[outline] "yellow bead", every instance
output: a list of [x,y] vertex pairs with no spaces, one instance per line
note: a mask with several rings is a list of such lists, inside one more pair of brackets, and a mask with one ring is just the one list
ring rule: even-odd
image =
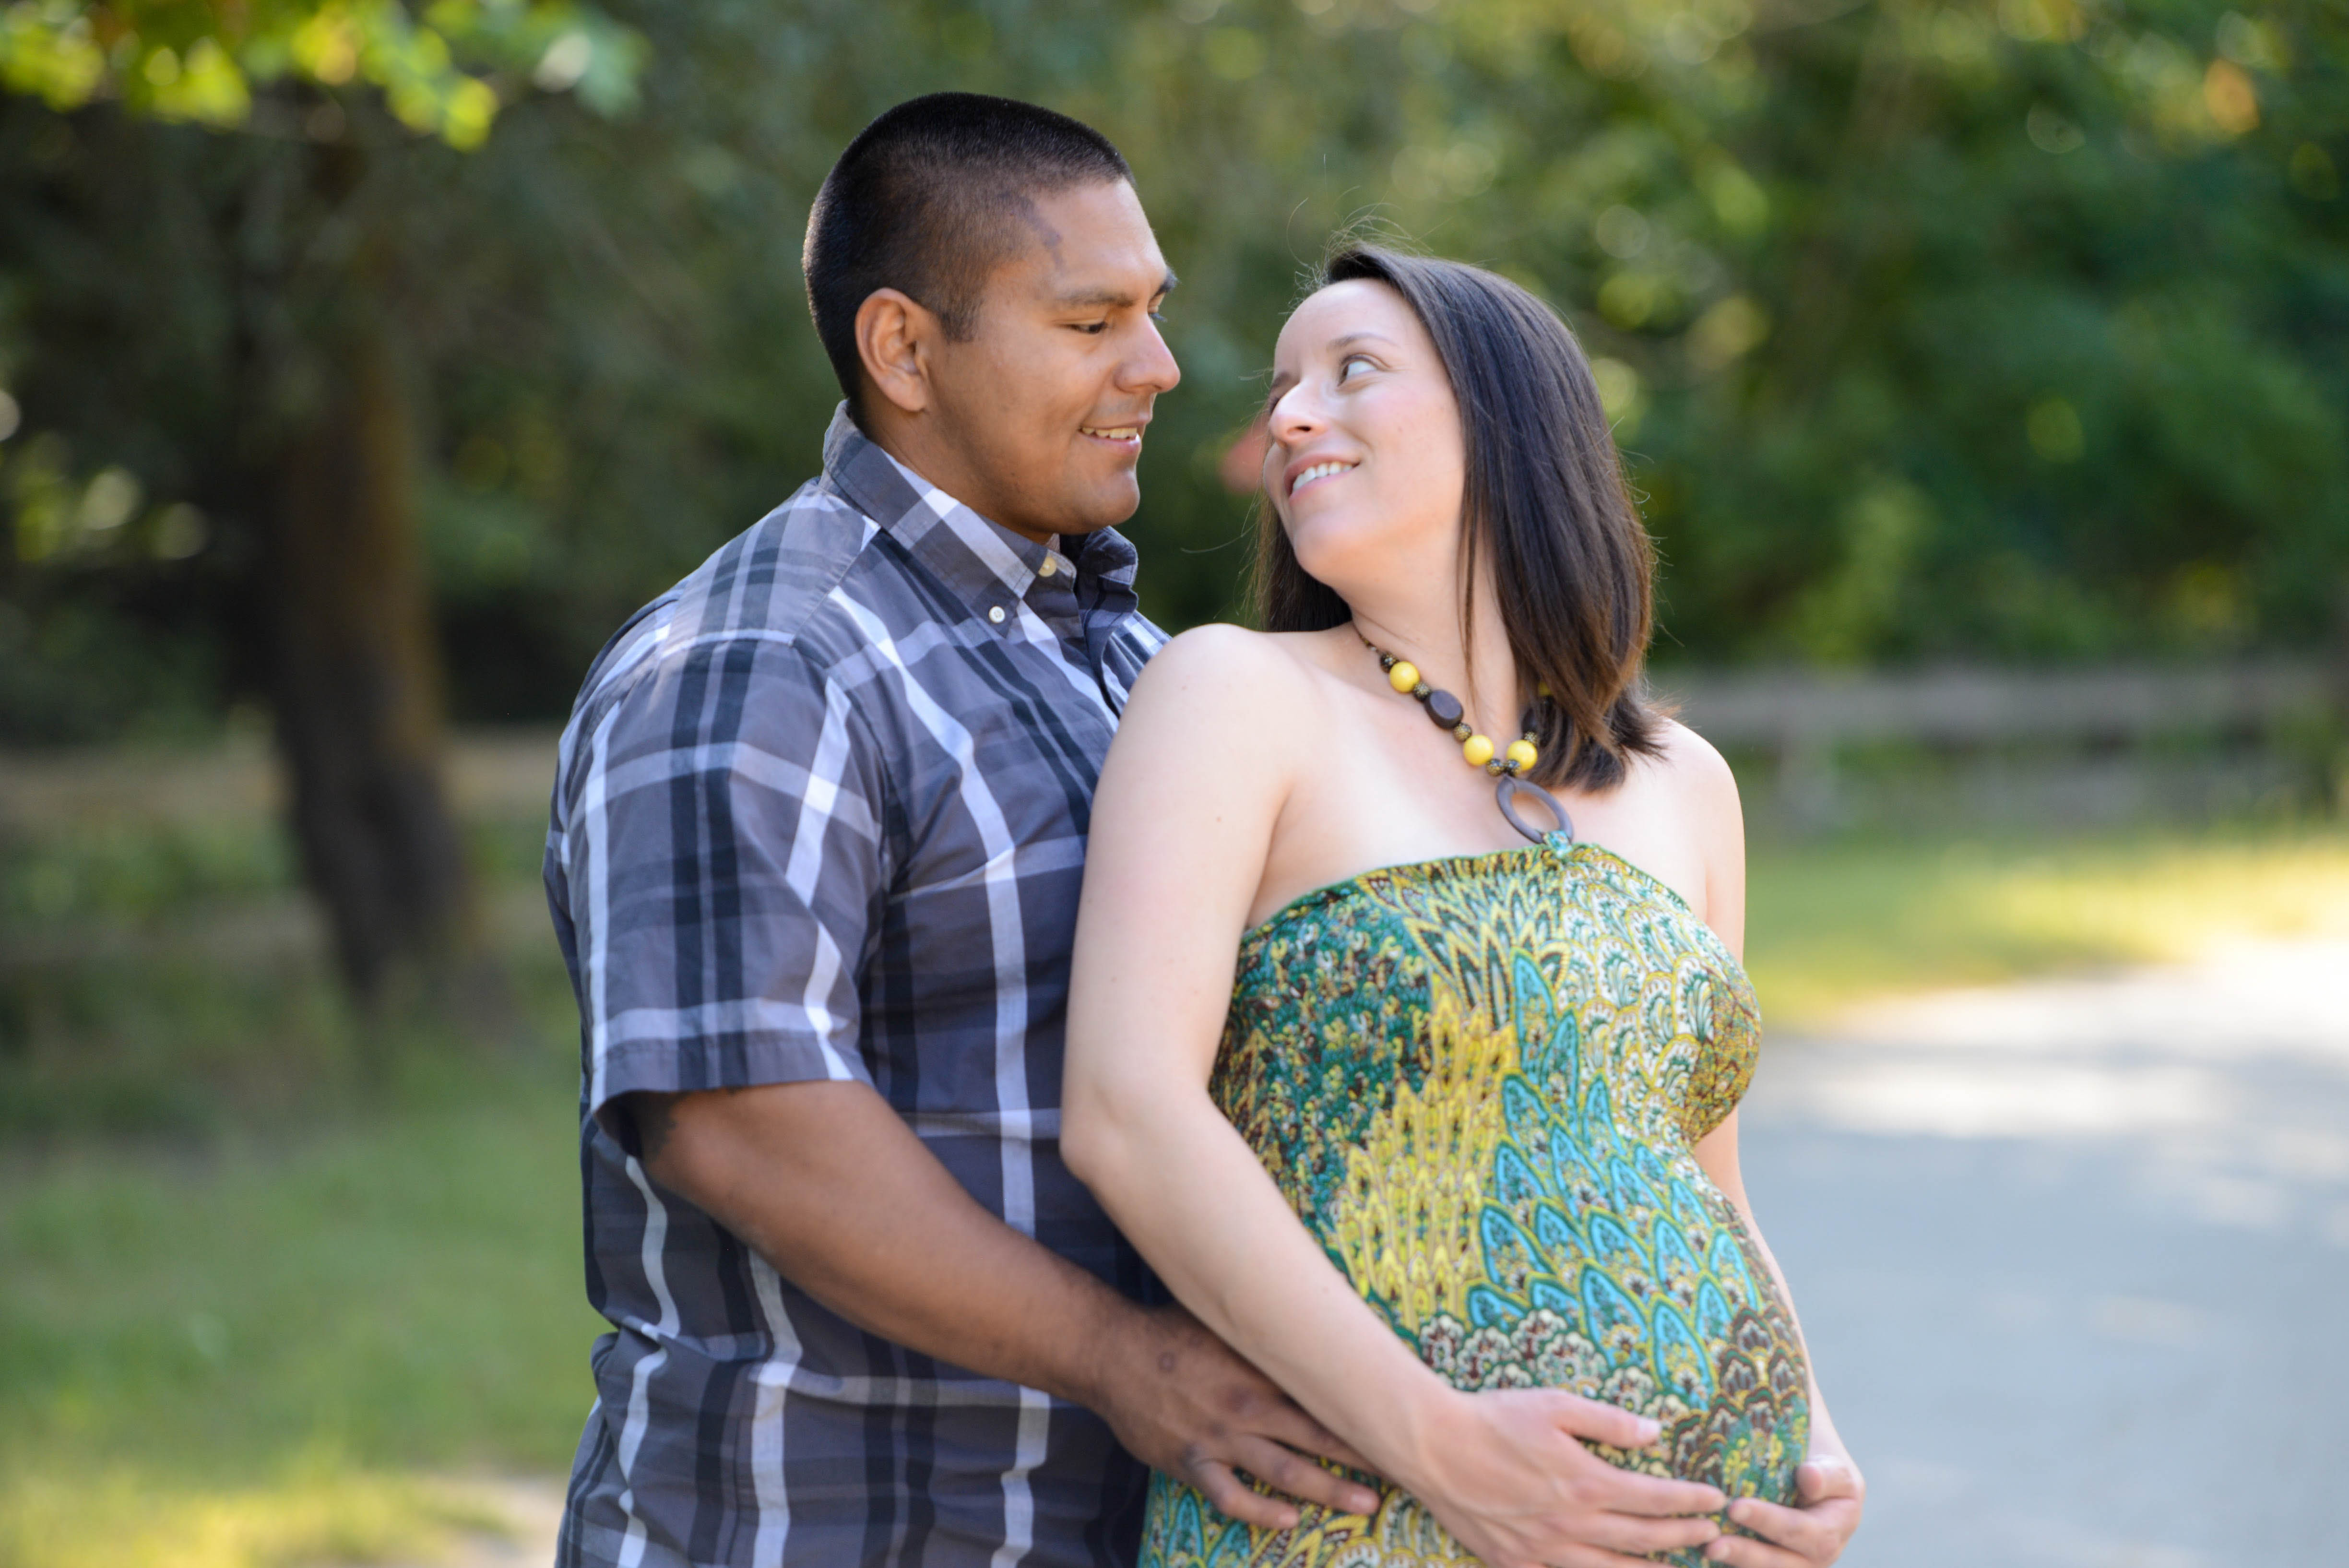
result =
[[1420,673],[1414,665],[1406,660],[1399,659],[1388,672],[1391,687],[1399,693],[1409,694],[1420,681]]
[[1463,746],[1464,755],[1470,765],[1481,767],[1490,762],[1495,753],[1493,742],[1485,734],[1472,734]]
[[1519,771],[1529,771],[1535,764],[1538,756],[1537,749],[1529,742],[1520,739],[1512,742],[1506,750],[1505,755],[1518,765]]

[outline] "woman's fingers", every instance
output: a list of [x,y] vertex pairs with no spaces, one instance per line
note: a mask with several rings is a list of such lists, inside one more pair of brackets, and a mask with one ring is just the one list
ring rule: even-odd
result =
[[1863,1495],[1861,1480],[1856,1469],[1847,1460],[1833,1455],[1822,1455],[1803,1463],[1796,1471],[1798,1501],[1806,1507],[1833,1498],[1858,1499]]
[[1627,1449],[1639,1449],[1652,1446],[1661,1437],[1661,1428],[1658,1422],[1613,1406],[1557,1390],[1548,1390],[1537,1396],[1547,1405],[1553,1423],[1578,1438]]
[[1848,1495],[1827,1496],[1804,1508],[1790,1509],[1752,1499],[1740,1499],[1727,1511],[1732,1521],[1764,1538],[1759,1543],[1724,1535],[1723,1544],[1744,1548],[1735,1555],[1717,1555],[1715,1559],[1756,1568],[1812,1568],[1835,1562],[1857,1524],[1858,1502]]
[[[1592,1503],[1606,1511],[1659,1517],[1715,1513],[1726,1505],[1727,1496],[1715,1486],[1635,1474],[1594,1459],[1606,1479],[1584,1481],[1586,1486],[1599,1489]],[[1615,1407],[1555,1390],[1545,1395],[1554,1425],[1577,1438],[1635,1451],[1656,1443],[1661,1432],[1657,1422]]]
[[1641,1475],[1621,1470],[1590,1455],[1591,1463],[1603,1473],[1581,1479],[1581,1490],[1590,1507],[1606,1512],[1657,1518],[1707,1515],[1721,1512],[1727,1500],[1719,1489],[1700,1483]]
[[1705,1550],[1706,1561],[1729,1564],[1733,1568],[1816,1568],[1813,1560],[1772,1543],[1744,1537],[1723,1535]]
[[1637,1556],[1702,1546],[1714,1540],[1721,1532],[1718,1524],[1711,1518],[1650,1519],[1616,1514],[1595,1516],[1583,1532],[1588,1543],[1609,1551]]
[[1644,1558],[1625,1556],[1599,1546],[1585,1545],[1571,1545],[1547,1558],[1546,1568],[1654,1568],[1653,1561]]

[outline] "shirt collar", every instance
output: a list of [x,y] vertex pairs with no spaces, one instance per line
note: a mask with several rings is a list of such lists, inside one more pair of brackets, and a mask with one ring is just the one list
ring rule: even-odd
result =
[[[823,466],[828,479],[854,505],[936,575],[978,616],[1028,595],[1049,555],[1046,548],[980,515],[896,460],[859,431],[842,403],[825,434]],[[1085,536],[1062,536],[1061,571],[1073,566],[1078,580],[1096,578],[1131,592],[1138,559],[1132,543],[1112,527]]]

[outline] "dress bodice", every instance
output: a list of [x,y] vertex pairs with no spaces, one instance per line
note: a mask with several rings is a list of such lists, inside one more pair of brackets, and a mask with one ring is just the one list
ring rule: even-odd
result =
[[[1437,1372],[1460,1387],[1559,1386],[1655,1417],[1666,1429],[1662,1446],[1636,1454],[1599,1450],[1618,1464],[1787,1501],[1807,1436],[1807,1375],[1792,1317],[1742,1220],[1694,1159],[1693,1147],[1730,1114],[1750,1081],[1760,1038],[1757,1008],[1744,972],[1715,934],[1665,885],[1608,850],[1557,837],[1536,846],[1376,869],[1303,897],[1246,936],[1210,1092],[1328,1255],[1375,1312]],[[1422,1506],[1397,1490],[1368,1519],[1309,1508],[1292,1532],[1249,1531],[1163,1475],[1154,1483],[1144,1563],[1417,1564],[1470,1561]]]

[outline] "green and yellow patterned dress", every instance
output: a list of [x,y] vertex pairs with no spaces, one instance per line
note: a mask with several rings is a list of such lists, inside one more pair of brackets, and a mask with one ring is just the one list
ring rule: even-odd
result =
[[[1739,1216],[1694,1160],[1692,1146],[1727,1117],[1751,1078],[1760,1032],[1751,985],[1724,945],[1668,887],[1609,851],[1557,836],[1526,848],[1377,869],[1298,899],[1246,937],[1211,1093],[1335,1264],[1429,1366],[1463,1389],[1558,1386],[1655,1417],[1664,1442],[1639,1456],[1599,1449],[1612,1461],[1789,1503],[1808,1431],[1807,1371],[1791,1315]],[[1164,1474],[1153,1478],[1142,1563],[1145,1568],[1389,1568],[1474,1562],[1416,1500],[1391,1488],[1371,1517],[1306,1507],[1299,1527],[1283,1532],[1238,1524]]]

